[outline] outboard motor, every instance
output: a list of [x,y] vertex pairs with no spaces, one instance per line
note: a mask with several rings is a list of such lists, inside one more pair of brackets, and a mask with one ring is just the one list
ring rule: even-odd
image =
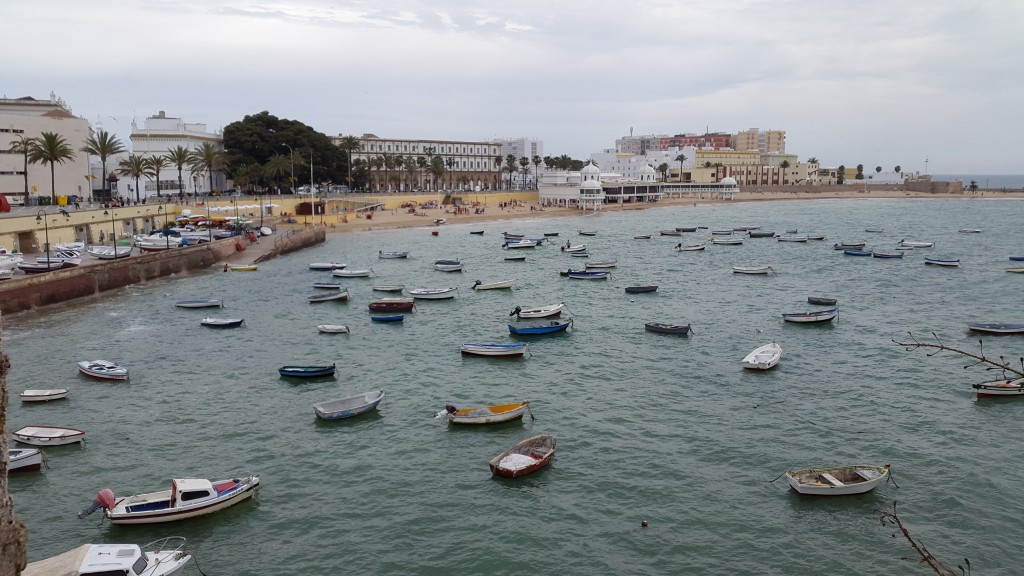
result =
[[522,310],[520,306],[517,306],[511,313],[510,311],[509,317],[514,316],[520,312]]
[[111,489],[106,488],[99,491],[93,503],[77,515],[78,519],[82,519],[96,511],[98,508],[102,507],[109,510],[115,505],[115,494]]

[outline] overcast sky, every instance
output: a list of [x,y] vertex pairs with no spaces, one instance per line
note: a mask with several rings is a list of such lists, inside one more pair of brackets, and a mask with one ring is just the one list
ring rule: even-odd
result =
[[545,153],[583,159],[625,135],[730,132],[753,128],[787,130],[787,151],[826,164],[895,167],[928,173],[1023,174],[1021,136],[1024,131],[1024,3],[1019,0],[855,0],[612,0],[430,1],[96,0],[3,1],[0,5],[5,47],[0,56],[0,96],[62,97],[76,114],[111,130],[127,143],[131,123],[161,111],[214,130],[261,111],[302,122],[327,135],[373,133],[381,137],[468,140],[523,136],[543,140]]

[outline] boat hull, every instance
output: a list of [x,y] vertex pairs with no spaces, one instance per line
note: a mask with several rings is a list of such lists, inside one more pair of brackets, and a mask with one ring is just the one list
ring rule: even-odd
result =
[[972,388],[976,390],[977,397],[1008,396],[1020,396],[1024,395],[1024,378],[1012,380],[1003,380],[988,382],[977,384],[973,384]]
[[371,302],[367,305],[370,312],[411,312],[415,305],[414,298],[387,300],[380,300]]
[[334,376],[336,372],[336,365],[329,366],[308,367],[296,366],[286,366],[279,368],[279,375],[283,377],[296,378],[314,378]]
[[826,322],[834,320],[838,315],[838,308],[823,310],[814,312],[792,313],[782,313],[784,321],[796,323],[805,323]]
[[147,503],[157,504],[162,501],[170,501],[171,490],[122,498],[112,509],[106,511],[106,515],[112,524],[147,524],[168,522],[182,520],[210,514],[224,509],[249,499],[256,494],[259,484],[259,478],[254,475],[241,480],[238,487],[222,498],[197,504],[149,511],[131,512],[126,511],[127,505],[136,506]]
[[526,350],[526,344],[464,344],[460,346],[460,353],[467,355],[508,358],[522,358]]
[[27,426],[13,432],[14,439],[21,443],[37,446],[50,446],[65,445],[77,443],[84,443],[85,432],[83,430],[49,426]]
[[755,370],[767,370],[777,365],[781,358],[782,352],[781,347],[777,344],[773,342],[758,347],[745,357],[741,362],[741,366],[746,369]]
[[988,323],[973,323],[967,325],[970,331],[993,334],[1017,334],[1024,333],[1024,324],[1010,324]]
[[525,309],[516,308],[513,312],[521,319],[552,318],[559,318],[565,305],[561,304]]
[[786,471],[785,475],[791,488],[802,495],[827,496],[836,496],[861,494],[871,491],[880,483],[888,479],[889,471],[887,467],[864,465]]
[[70,393],[70,389],[64,388],[62,389],[28,390],[21,392],[19,396],[22,402],[42,402],[66,398]]
[[645,331],[658,333],[686,335],[691,331],[691,327],[689,324],[685,325],[678,325],[654,322],[645,323]]
[[516,335],[530,335],[547,334],[556,332],[565,331],[573,323],[572,319],[562,321],[553,320],[549,322],[533,322],[510,324],[508,326],[510,333]]
[[15,472],[40,471],[43,463],[43,456],[41,451],[37,449],[12,449],[8,448],[8,472]]
[[344,399],[317,403],[313,404],[315,416],[327,420],[335,420],[353,417],[374,410],[384,398],[385,394],[383,390],[376,390]]
[[[531,474],[547,466],[553,458],[556,448],[556,442],[554,437],[547,435],[539,435],[521,442],[511,449],[498,455],[489,462],[489,466],[493,475],[506,478],[516,478]],[[513,465],[506,458],[515,454],[526,457],[533,462],[524,465],[520,464]]]
[[463,425],[482,425],[504,423],[522,419],[529,408],[529,401],[506,404],[464,409],[446,413],[449,423]]

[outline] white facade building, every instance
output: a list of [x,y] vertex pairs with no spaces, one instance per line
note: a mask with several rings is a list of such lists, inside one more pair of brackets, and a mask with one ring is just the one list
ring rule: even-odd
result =
[[[167,117],[164,111],[159,111],[156,115],[146,118],[141,130],[133,119],[130,138],[132,154],[144,158],[154,156],[166,156],[170,150],[180,146],[189,150],[197,149],[204,143],[213,143],[218,149],[223,150],[223,137],[221,133],[208,131],[204,123],[188,123],[179,118]],[[199,195],[209,192],[210,179],[208,175],[192,172],[187,164],[183,166],[179,188],[177,165],[172,165],[160,172],[159,192],[173,195],[192,193]],[[157,196],[158,192],[156,181],[140,181],[141,191],[140,197]],[[223,190],[226,186],[225,174],[215,173],[213,180],[214,189]],[[115,168],[120,160],[128,156],[124,155],[113,162]],[[112,169],[108,158],[108,170]]]
[[678,172],[680,165],[675,159],[681,154],[685,155],[686,159],[683,163],[683,168],[693,168],[696,156],[696,147],[682,147],[663,151],[659,150],[649,150],[643,155],[626,152],[618,152],[608,149],[590,155],[590,160],[598,166],[602,172],[618,174],[623,178],[637,180],[641,179],[641,174],[645,166],[650,166],[655,169],[663,163]]

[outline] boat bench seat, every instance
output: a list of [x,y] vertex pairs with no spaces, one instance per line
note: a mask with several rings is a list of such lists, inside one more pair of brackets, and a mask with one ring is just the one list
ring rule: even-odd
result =
[[837,479],[829,473],[824,472],[819,475],[829,483],[836,487],[842,487],[846,485]]
[[878,477],[878,473],[873,470],[857,469],[859,470],[855,470],[856,474],[865,481],[870,481],[875,479]]

